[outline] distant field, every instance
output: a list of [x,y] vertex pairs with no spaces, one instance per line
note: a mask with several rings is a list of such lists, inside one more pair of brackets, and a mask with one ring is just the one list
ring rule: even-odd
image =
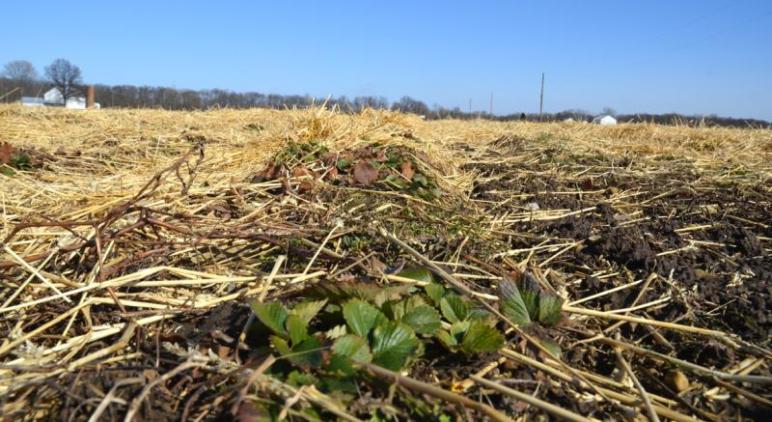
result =
[[589,417],[618,420],[625,415],[657,414],[665,420],[760,418],[772,412],[769,338],[772,330],[772,131],[753,129],[471,121],[425,121],[413,115],[376,111],[350,115],[327,110],[221,110],[202,112],[36,109],[0,105],[0,406],[0,414],[64,420],[135,418],[139,420],[289,417],[293,420],[343,419],[430,420],[446,417],[504,419],[548,413],[561,418]]

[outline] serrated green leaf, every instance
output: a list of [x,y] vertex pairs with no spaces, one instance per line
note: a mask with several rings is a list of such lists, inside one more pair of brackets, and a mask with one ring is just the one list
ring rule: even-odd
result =
[[473,308],[469,313],[468,318],[471,319],[485,320],[492,319],[493,315],[488,311],[484,309],[480,308]]
[[287,318],[285,324],[286,329],[289,335],[291,341],[293,345],[297,345],[308,337],[307,328],[307,322],[298,315],[290,314]]
[[338,355],[347,357],[356,362],[371,362],[373,357],[368,344],[366,340],[361,337],[354,335],[346,335],[336,340],[332,347],[332,351]]
[[438,306],[445,292],[445,288],[441,285],[436,283],[432,283],[424,287],[427,295],[432,301],[436,305]]
[[561,318],[561,312],[563,301],[561,297],[545,293],[540,296],[539,303],[539,322],[546,326],[552,326],[558,323]]
[[336,162],[336,166],[339,170],[343,170],[351,166],[352,162],[352,160],[341,158]]
[[330,357],[325,367],[326,371],[333,375],[342,376],[349,376],[354,374],[355,370],[353,362],[351,358],[337,354],[333,353]]
[[471,354],[475,353],[494,352],[500,349],[504,342],[504,338],[498,330],[482,321],[476,320],[471,322],[469,329],[466,331],[461,344],[461,349],[466,353]]
[[423,334],[434,334],[440,327],[440,314],[433,308],[427,305],[419,305],[405,314],[401,321],[414,329],[416,333]]
[[316,367],[320,366],[322,362],[321,343],[314,337],[312,336],[307,338],[298,345],[293,347],[291,353],[287,356],[293,364],[304,367]]
[[272,331],[276,334],[286,337],[285,324],[288,314],[286,308],[281,304],[277,302],[267,303],[263,303],[253,302],[252,308],[257,318]]
[[405,312],[405,301],[391,301],[384,304],[383,308],[387,316],[388,316],[393,320],[400,320],[404,316]]
[[435,280],[431,271],[423,267],[411,266],[412,267],[407,267],[397,274],[399,276],[404,278],[408,278],[414,280],[424,283],[431,283]]
[[343,307],[343,314],[344,318],[352,332],[361,337],[366,338],[371,330],[375,325],[381,313],[377,308],[359,299],[355,299],[346,303]]
[[413,186],[416,187],[425,187],[429,185],[429,182],[427,178],[423,174],[419,173],[418,173],[414,175],[413,180]]
[[287,341],[279,336],[272,335],[269,339],[281,356],[290,355],[292,351]]
[[340,325],[336,326],[325,332],[325,335],[327,339],[333,340],[343,336],[347,333],[346,325]]
[[440,307],[442,314],[449,322],[453,323],[464,320],[468,316],[469,310],[469,304],[461,297],[455,294],[448,294],[441,299],[440,303]]
[[438,340],[449,349],[452,349],[459,344],[455,337],[448,332],[444,330],[439,330],[435,335]]
[[288,312],[291,314],[296,315],[303,319],[307,324],[325,307],[328,300],[324,299],[319,301],[306,301],[296,304],[293,309]]
[[527,307],[516,284],[510,280],[504,279],[500,284],[499,289],[500,293],[499,294],[501,299],[500,304],[501,312],[516,325],[523,326],[530,324],[531,322]]
[[287,377],[287,383],[293,386],[297,387],[305,385],[317,385],[319,381],[318,378],[311,374],[305,373],[300,372],[296,370],[292,370]]
[[407,361],[414,353],[418,349],[419,341],[411,327],[401,323],[388,322],[382,326],[376,327],[373,333],[373,362],[378,365],[391,370],[396,371],[402,368]]
[[392,295],[388,292],[384,290],[382,290],[371,299],[375,305],[379,308],[383,308],[386,303],[390,301],[390,297],[392,297]]
[[386,317],[385,313],[379,312],[375,322],[375,328],[382,326],[390,322],[390,319]]
[[401,178],[394,175],[388,175],[383,181],[385,182],[394,188],[398,190],[400,190],[404,189],[405,185],[404,179]]
[[406,313],[420,306],[428,306],[422,296],[418,295],[413,295],[405,300],[405,311]]
[[527,288],[519,289],[524,304],[525,304],[530,320],[534,321],[538,320],[539,314],[539,290],[525,287]]
[[458,344],[462,340],[463,336],[470,327],[471,321],[469,320],[463,320],[465,321],[460,321],[452,324],[450,329],[450,333],[455,339]]

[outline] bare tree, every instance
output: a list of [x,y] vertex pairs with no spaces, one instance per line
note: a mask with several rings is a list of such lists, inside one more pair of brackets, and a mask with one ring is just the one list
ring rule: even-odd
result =
[[430,116],[430,110],[428,106],[423,102],[412,98],[408,96],[403,96],[400,100],[392,104],[392,110],[394,110],[426,116]]
[[60,92],[65,105],[68,99],[74,96],[79,90],[79,86],[82,82],[80,69],[65,59],[60,58],[53,61],[50,65],[45,68],[45,73],[47,77]]
[[38,74],[31,62],[24,60],[15,60],[5,64],[2,75],[9,79],[27,82],[38,80]]
[[615,109],[611,107],[604,107],[602,111],[601,110],[601,114],[606,115],[615,116],[617,113]]

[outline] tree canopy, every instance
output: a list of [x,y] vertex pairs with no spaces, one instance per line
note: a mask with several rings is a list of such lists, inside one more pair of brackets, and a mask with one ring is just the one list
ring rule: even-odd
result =
[[59,89],[65,104],[69,98],[73,97],[76,93],[80,92],[80,86],[82,82],[81,72],[78,66],[74,65],[67,60],[59,58],[55,60],[48,66],[46,66],[45,71],[46,76],[54,86]]

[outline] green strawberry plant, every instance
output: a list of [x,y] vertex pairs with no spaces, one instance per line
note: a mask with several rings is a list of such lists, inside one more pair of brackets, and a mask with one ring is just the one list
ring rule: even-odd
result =
[[[326,299],[299,303],[290,309],[278,302],[252,304],[253,310],[260,325],[269,331],[268,342],[271,348],[294,366],[303,369],[317,368],[336,371],[353,368],[358,362],[372,363],[394,371],[403,369],[422,355],[426,347],[438,343],[453,352],[471,355],[496,351],[504,344],[504,337],[495,327],[496,320],[486,312],[475,308],[469,300],[449,291],[433,281],[432,274],[424,269],[408,268],[399,274],[404,277],[427,283],[422,291],[413,286],[398,286],[394,288],[371,288],[361,285],[356,288],[339,288]],[[329,303],[329,297],[337,300]]]
[[[497,319],[474,302],[447,289],[435,281],[432,273],[424,268],[407,268],[398,273],[400,277],[416,280],[416,285],[379,286],[374,284],[331,284],[319,288],[323,299],[300,302],[290,308],[279,302],[253,303],[257,332],[269,333],[254,339],[259,345],[280,356],[284,364],[275,366],[272,371],[293,386],[314,385],[330,394],[348,396],[357,394],[357,382],[363,379],[358,369],[363,364],[374,364],[393,371],[404,370],[421,357],[427,348],[441,347],[454,354],[471,355],[496,352],[505,344],[505,338],[497,326]],[[500,284],[500,311],[513,322],[525,328],[550,327],[559,322],[562,299],[538,290],[538,286],[521,286],[506,280]],[[542,339],[543,345],[559,354],[558,346],[547,339]]]

